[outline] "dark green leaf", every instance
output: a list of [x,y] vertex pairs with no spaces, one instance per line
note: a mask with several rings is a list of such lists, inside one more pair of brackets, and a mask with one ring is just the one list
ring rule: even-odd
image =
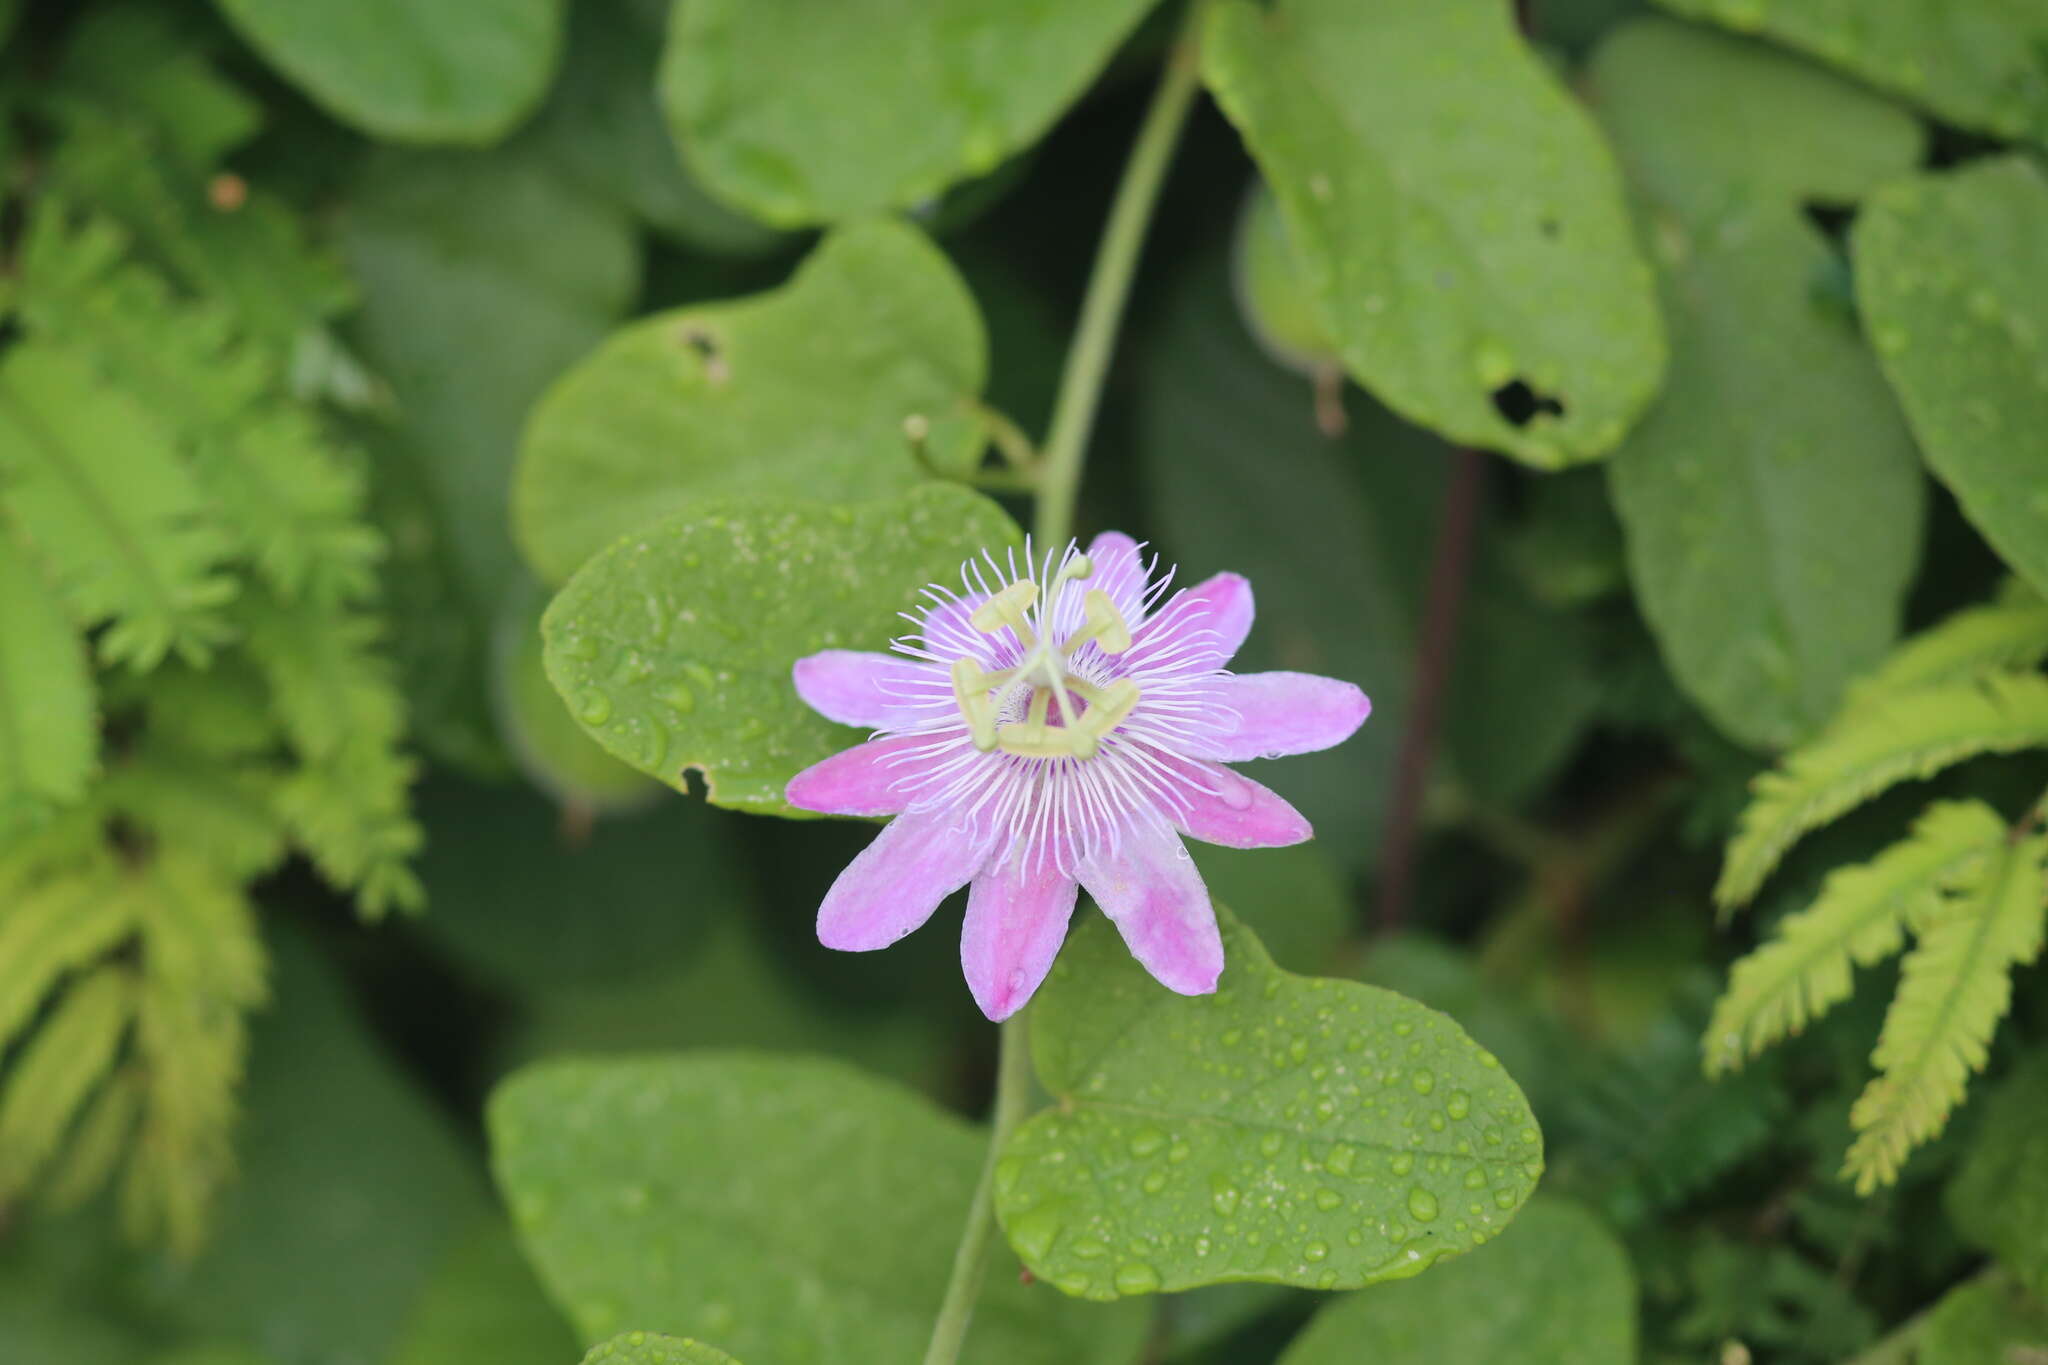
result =
[[2048,1299],[2048,1055],[2035,1055],[2022,1064],[1989,1101],[1974,1143],[1947,1190],[1947,1210],[1958,1232],[1972,1244],[1997,1256],[2004,1267],[2036,1294]]

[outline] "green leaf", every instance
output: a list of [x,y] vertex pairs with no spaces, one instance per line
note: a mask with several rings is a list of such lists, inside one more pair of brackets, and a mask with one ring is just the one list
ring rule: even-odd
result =
[[594,1346],[584,1358],[582,1365],[741,1365],[734,1358],[714,1348],[695,1341],[641,1332],[631,1332]]
[[549,102],[526,135],[590,193],[615,201],[677,245],[722,255],[752,256],[775,250],[789,239],[710,198],[683,166],[656,99],[656,75],[669,5],[663,0],[585,0],[572,8],[565,65]]
[[992,171],[1006,156],[1029,147],[1079,95],[1149,6],[1152,0],[1030,0],[1029,4],[991,7],[974,0],[936,0],[907,10],[887,0],[844,0],[827,6],[696,0],[675,7],[660,70],[660,96],[674,136],[707,189],[779,228],[833,222],[928,201],[957,181]]
[[1728,848],[1714,895],[1724,911],[1749,901],[1794,841],[1899,782],[1926,777],[1966,758],[2048,745],[2048,679],[2036,674],[1992,673],[1979,679],[1939,685],[1854,706],[1811,743],[1787,755],[1776,769],[1755,779],[1753,797]]
[[543,620],[548,674],[582,723],[611,753],[681,790],[692,767],[701,771],[712,803],[764,813],[788,813],[783,788],[794,774],[862,737],[815,714],[798,699],[790,678],[796,659],[828,647],[884,650],[927,584],[953,581],[962,563],[984,549],[1000,552],[1020,539],[1008,516],[986,498],[955,486],[931,483],[891,500],[842,506],[764,503],[713,504],[649,525],[593,559],[563,588]]
[[2048,1302],[1997,1276],[1976,1278],[1949,1292],[1929,1313],[1914,1356],[1915,1365],[2025,1365],[2048,1354]]
[[536,584],[524,579],[502,599],[493,629],[491,695],[497,727],[527,779],[560,802],[565,810],[586,814],[643,807],[663,789],[636,770],[614,758],[586,734],[549,683],[544,668],[540,620],[549,598]]
[[95,691],[82,641],[37,570],[22,557],[5,526],[0,526],[0,835],[39,819],[48,807],[80,801],[97,766],[99,742]]
[[[1272,185],[1323,319],[1352,375],[1401,415],[1458,442],[1501,451],[1542,469],[1598,457],[1613,448],[1655,392],[1665,355],[1650,273],[1634,245],[1615,168],[1590,119],[1515,32],[1509,9],[1483,0],[1400,0],[1363,9],[1344,0],[1285,0],[1270,10],[1235,0],[1217,6],[1203,36],[1204,76]],[[1519,381],[1547,403],[1520,426],[1496,408],[1496,394]]]
[[134,1015],[135,985],[132,973],[119,967],[101,966],[67,989],[52,1015],[42,1024],[5,1077],[4,1099],[0,1099],[0,1199],[17,1202],[52,1157],[58,1154],[73,1119],[105,1076]]
[[388,1359],[390,1365],[562,1365],[573,1358],[580,1343],[561,1314],[552,1306],[519,1250],[508,1222],[495,1212],[450,1251],[420,1289]]
[[1858,0],[1656,0],[1669,10],[1786,44],[1939,115],[1941,121],[2006,137],[2048,142],[2048,74],[2041,65],[2042,44],[2048,43],[2048,16],[2023,0],[1900,0],[1875,6]]
[[[2048,421],[2048,342],[2039,321],[2048,314],[2048,181],[2033,162],[2018,156],[1978,162],[1955,172],[1900,181],[1875,195],[1853,231],[1857,290],[1884,368],[1934,473],[1953,491],[1967,517],[1992,545],[2038,591],[2048,591],[2048,494],[2030,435]],[[2048,136],[2048,78],[2042,78],[2044,134]],[[2048,44],[2048,18],[2036,42]]]
[[1945,1205],[1956,1231],[1969,1243],[1996,1256],[2002,1265],[2036,1294],[2048,1299],[2048,1053],[2034,1052],[1990,1097],[1973,1143],[1945,1193]]
[[[514,784],[483,787],[441,779],[424,785],[416,805],[427,836],[419,867],[432,909],[417,930],[447,948],[487,982],[526,997],[575,985],[618,989],[622,983],[660,975],[692,959],[710,924],[747,903],[750,893],[733,849],[738,818],[670,798],[650,809],[605,819],[581,832],[539,794]],[[690,869],[679,884],[678,868]]]
[[1976,801],[1934,803],[1920,818],[1911,834],[1867,862],[1840,867],[1829,874],[1813,904],[1780,920],[1771,940],[1735,964],[1726,993],[1717,1004],[1703,1044],[1706,1071],[1714,1076],[1736,1068],[1774,1042],[1802,1032],[1806,1025],[1852,994],[1852,966],[1870,966],[1901,950],[1908,924],[1928,919],[1952,890],[1975,883],[2006,837],[2007,825],[1992,808]]
[[1282,973],[1235,918],[1220,909],[1227,965],[1215,996],[1178,997],[1148,978],[1104,918],[1092,915],[1071,937],[1030,1011],[1032,1048],[1040,1079],[1058,1102],[1018,1128],[996,1167],[996,1210],[1007,1236],[1032,1271],[1068,1293],[1102,1300],[1248,1279],[1345,1289],[1410,1276],[1493,1238],[1529,1196],[1543,1167],[1541,1139],[1525,1099],[1495,1060],[1448,1018],[1375,986]]
[[2032,670],[2048,658],[2048,602],[2014,580],[1994,603],[1961,610],[1905,641],[1876,670],[1852,685],[1851,704],[1918,689],[1980,678],[1993,673]]
[[285,916],[273,938],[276,1008],[259,1017],[252,1040],[244,1118],[237,1135],[239,1170],[224,1199],[205,1253],[175,1274],[151,1275],[134,1286],[141,1307],[196,1334],[249,1342],[284,1365],[387,1361],[435,1272],[486,1212],[487,1196],[473,1154],[431,1097],[375,1043],[341,976]]
[[[744,495],[841,501],[888,496],[926,479],[932,469],[964,473],[983,447],[976,399],[986,378],[987,342],[973,300],[945,257],[913,227],[872,219],[827,236],[786,285],[761,296],[658,313],[617,333],[545,395],[525,433],[514,492],[514,518],[520,546],[542,579],[557,584],[613,540],[708,498]],[[922,463],[905,426],[913,416],[928,423]]]
[[1879,1072],[1855,1102],[1849,1118],[1858,1135],[1847,1155],[1844,1173],[1854,1176],[1859,1194],[1893,1181],[1908,1151],[1937,1135],[1964,1094],[1970,1074],[1984,1069],[1991,1035],[2011,1003],[2011,968],[2033,961],[2041,952],[2048,927],[2048,904],[2044,904],[2043,878],[2048,872],[2048,834],[2007,842],[1955,896],[1921,910],[1912,923],[1918,941],[1902,962],[1901,980],[1872,1059]]
[[1821,297],[1814,283],[1835,261],[1826,239],[1802,216],[1802,200],[1848,203],[1916,162],[1921,134],[1909,115],[1826,73],[1754,45],[1658,19],[1629,24],[1603,43],[1589,68],[1596,104],[1639,193],[1645,231],[1654,243],[1674,345],[1669,383],[1659,402],[1617,453],[1608,470],[1637,596],[1675,678],[1726,735],[1755,747],[1779,747],[1807,736],[1830,715],[1850,679],[1876,662],[1896,635],[1904,594],[1917,566],[1924,488],[1910,436],[1851,320]]
[[[838,1365],[916,1359],[929,1334],[986,1144],[975,1129],[910,1094],[833,1062],[732,1053],[698,1053],[622,1060],[549,1063],[521,1072],[493,1094],[488,1113],[495,1169],[529,1254],[586,1339],[601,1339],[638,1322],[651,1331],[701,1332],[747,1357]],[[1145,1332],[1145,1314],[1078,1305],[999,1268],[987,1276],[965,1357],[992,1365],[1119,1365],[1133,1357]]]
[[216,0],[217,7],[250,45],[317,104],[340,121],[383,140],[475,144],[496,141],[536,106],[553,74],[559,52],[566,0],[475,0],[423,8],[398,0],[367,4],[351,0]]
[[506,523],[506,498],[522,424],[545,387],[597,343],[631,303],[638,272],[638,251],[629,220],[614,206],[591,198],[529,148],[526,154],[388,153],[372,159],[355,181],[341,224],[341,246],[363,288],[362,336],[366,354],[391,382],[400,405],[403,444],[428,475],[472,612],[487,618],[518,566]]
[[10,1042],[32,1019],[38,1006],[49,996],[66,974],[86,966],[131,934],[135,927],[134,907],[117,893],[111,867],[97,859],[51,873],[0,881],[6,897],[0,904],[0,958],[8,967],[0,976],[0,1046]]
[[235,592],[234,582],[219,570],[230,540],[210,518],[200,490],[159,423],[134,396],[104,383],[90,352],[73,339],[47,336],[11,347],[0,364],[0,510],[60,593],[79,625],[107,627],[96,639],[99,659],[147,671],[170,653],[201,663],[230,635],[219,609]]
[[1533,1200],[1496,1242],[1421,1280],[1339,1298],[1321,1310],[1281,1357],[1278,1365],[1433,1365],[1441,1361],[1485,1362],[1492,1365],[1634,1365],[1636,1358],[1636,1284],[1626,1250],[1594,1214],[1577,1204],[1546,1197]]

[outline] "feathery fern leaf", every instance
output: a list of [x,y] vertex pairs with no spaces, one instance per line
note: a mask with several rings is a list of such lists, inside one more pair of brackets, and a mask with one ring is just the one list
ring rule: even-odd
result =
[[130,1143],[143,1103],[146,1087],[141,1069],[133,1064],[117,1071],[90,1099],[59,1154],[43,1191],[48,1204],[61,1212],[84,1203],[106,1186]]
[[150,835],[157,844],[192,852],[235,879],[247,882],[273,869],[286,855],[286,832],[276,812],[278,775],[269,767],[217,758],[195,750],[184,749],[150,734],[111,768],[96,792],[96,800],[109,814]]
[[129,968],[109,964],[98,967],[67,991],[49,1019],[38,1030],[6,1077],[4,1098],[0,1098],[0,1203],[17,1199],[57,1151],[76,1114],[111,1067],[133,1016],[134,978]]
[[89,352],[72,342],[44,336],[14,346],[0,362],[0,507],[82,625],[107,627],[97,640],[100,659],[148,670],[172,652],[192,662],[204,662],[230,635],[220,609],[235,593],[235,582],[220,567],[232,546],[164,432],[135,397],[101,381]]
[[2012,580],[1992,603],[1958,611],[1901,644],[1876,671],[1857,682],[1850,691],[1850,706],[1902,692],[1968,680],[2003,671],[2022,671],[2037,667],[2048,655],[2048,601],[2018,580]]
[[1753,798],[1728,849],[1714,897],[1725,912],[1749,900],[1796,840],[1902,780],[1926,777],[1965,758],[2048,745],[2048,676],[2020,673],[1995,673],[1976,679],[1924,688],[1851,707],[1815,739],[1786,755],[1777,769],[1756,779]]
[[109,860],[97,860],[26,888],[13,889],[0,904],[0,962],[7,966],[0,974],[0,1046],[4,1046],[28,1023],[39,1005],[56,989],[67,974],[88,965],[129,936],[134,928],[132,907],[116,893],[118,880]]
[[2037,834],[2000,846],[1971,882],[1935,903],[1917,907],[1911,916],[1917,943],[1904,959],[1900,986],[1888,1012],[1873,1060],[1879,1071],[1851,1109],[1851,1124],[1859,1133],[1848,1153],[1845,1170],[1862,1194],[1894,1179],[1908,1151],[1937,1135],[1964,1094],[1970,1075],[1986,1065],[1990,1037],[2011,1003],[2011,968],[2032,961],[2041,951],[2048,922],[2048,904],[2044,904],[2044,871],[2048,871],[2048,834]]
[[249,655],[270,686],[273,710],[302,765],[280,782],[277,806],[293,837],[334,885],[354,888],[364,914],[379,915],[393,908],[414,909],[424,901],[422,889],[407,863],[420,846],[421,834],[408,809],[408,792],[417,767],[401,748],[405,728],[403,700],[387,661],[376,650],[377,622],[358,612],[317,613],[302,606],[289,608],[259,592],[251,592],[239,606]]
[[1795,1033],[1852,993],[1852,965],[1870,966],[1901,949],[1908,920],[1930,912],[1948,891],[1973,879],[2004,842],[2008,828],[1999,814],[1979,801],[1933,803],[1918,820],[1911,835],[1868,862],[1839,868],[1829,875],[1812,906],[1784,918],[1772,940],[1735,964],[1727,991],[1718,1002],[1702,1046],[1708,1075],[1722,1075],[1786,1036]]
[[343,458],[309,410],[286,396],[278,364],[264,348],[243,339],[233,310],[215,303],[178,301],[162,278],[126,257],[126,236],[102,220],[67,229],[62,212],[46,204],[32,221],[22,250],[18,307],[31,330],[77,342],[91,357],[103,381],[141,400],[181,448],[224,522],[245,542],[259,572],[285,598],[308,597],[323,605],[367,597],[373,590],[382,539],[364,520],[366,500],[362,467]]
[[51,806],[75,804],[82,799],[97,761],[98,738],[94,689],[83,646],[56,598],[0,527],[0,836],[39,822]]

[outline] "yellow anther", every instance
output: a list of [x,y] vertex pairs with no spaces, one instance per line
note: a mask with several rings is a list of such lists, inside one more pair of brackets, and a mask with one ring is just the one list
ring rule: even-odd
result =
[[1036,602],[1038,591],[1036,583],[1030,580],[1021,580],[1009,585],[992,596],[972,613],[969,621],[976,630],[991,635],[1006,626],[1012,629],[1027,650],[1034,649],[1036,641],[1026,614]]
[[1099,697],[1091,702],[1090,709],[1081,719],[1080,728],[1098,738],[1106,736],[1131,715],[1140,697],[1140,689],[1131,679],[1120,679],[1100,690]]
[[988,690],[1008,679],[1002,675],[986,675],[973,659],[964,657],[955,660],[950,669],[955,701],[968,724],[971,736],[977,749],[986,752],[995,748],[997,742],[996,703]]
[[1065,561],[1056,575],[1056,582],[1070,579],[1084,580],[1092,576],[1093,570],[1092,560],[1086,554],[1075,554]]
[[1104,654],[1117,655],[1129,650],[1132,642],[1129,629],[1123,617],[1106,593],[1098,589],[1090,589],[1084,596],[1084,625],[1065,641],[1062,647],[1063,652],[1070,655],[1092,639]]

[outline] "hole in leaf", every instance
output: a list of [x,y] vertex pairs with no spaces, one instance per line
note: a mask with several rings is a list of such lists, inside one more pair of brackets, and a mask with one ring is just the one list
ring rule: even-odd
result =
[[691,766],[683,769],[681,774],[686,794],[690,798],[701,801],[708,801],[708,786],[705,779],[704,770],[699,766]]
[[1539,230],[1546,239],[1553,239],[1557,238],[1561,230],[1559,222],[1553,217],[1546,216],[1539,221]]
[[1502,418],[1517,428],[1525,427],[1539,416],[1555,418],[1564,415],[1565,407],[1560,398],[1537,391],[1520,378],[1494,390],[1491,395],[1495,408]]
[[680,330],[679,337],[682,344],[694,352],[702,362],[707,379],[714,384],[722,384],[730,380],[730,369],[717,340],[707,329],[695,324],[686,324]]

